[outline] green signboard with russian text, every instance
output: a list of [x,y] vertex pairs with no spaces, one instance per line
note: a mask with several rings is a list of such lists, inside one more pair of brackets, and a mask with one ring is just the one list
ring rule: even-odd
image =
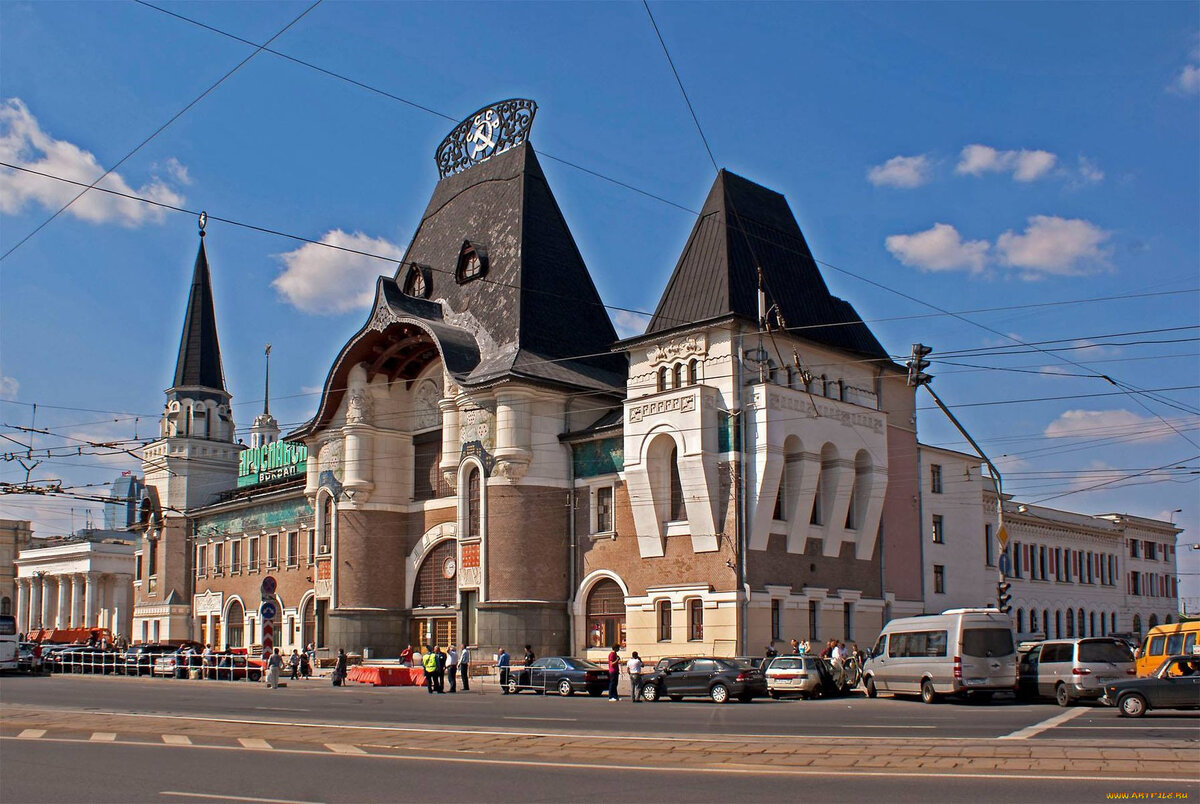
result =
[[244,487],[305,474],[308,453],[305,445],[297,443],[278,441],[261,447],[245,449],[240,453],[237,486]]

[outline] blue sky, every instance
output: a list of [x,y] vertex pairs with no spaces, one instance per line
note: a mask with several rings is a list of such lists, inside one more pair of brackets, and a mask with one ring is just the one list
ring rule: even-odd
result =
[[[1200,391],[1200,6],[1191,3],[735,4],[652,3],[653,10],[719,165],[785,193],[834,292],[851,301],[895,356],[918,340],[934,347],[936,387],[1005,471],[1006,489],[1022,499],[1092,513],[1118,510],[1181,522],[1181,560],[1200,539]],[[326,0],[274,41],[272,48],[443,114],[445,118],[262,51],[121,165],[102,185],[212,215],[397,258],[410,239],[436,180],[433,150],[458,119],[496,99],[528,96],[540,104],[532,140],[599,290],[623,335],[639,330],[634,310],[653,311],[715,173],[641,4],[351,3]],[[0,263],[0,424],[39,425],[62,436],[105,441],[152,437],[170,378],[197,239],[194,217],[90,192]],[[255,49],[137,3],[6,3],[0,9],[0,159],[90,183]],[[213,221],[207,238],[227,380],[242,429],[261,407],[262,345],[273,343],[273,411],[285,426],[308,418],[333,356],[363,320],[374,276],[395,266]],[[0,253],[10,249],[78,191],[51,180],[0,168]],[[259,44],[279,32],[307,3],[169,3],[168,10]],[[7,497],[2,516],[32,518],[43,536],[81,523],[86,502]],[[32,477],[102,484],[134,460],[78,455],[44,460]],[[966,448],[939,413],[922,410],[919,433],[927,443]],[[1188,594],[1200,596],[1200,561],[1179,566]],[[25,473],[12,461],[0,463],[0,481],[21,481]],[[546,155],[642,189],[642,195]],[[80,443],[38,435],[37,447]]]

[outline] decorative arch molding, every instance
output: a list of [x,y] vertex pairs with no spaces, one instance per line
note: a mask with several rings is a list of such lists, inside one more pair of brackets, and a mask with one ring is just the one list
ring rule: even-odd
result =
[[417,573],[425,559],[438,545],[448,540],[456,539],[458,531],[457,525],[451,521],[430,527],[416,543],[406,558],[405,565],[405,607],[411,609],[413,604],[413,598]]
[[602,581],[607,580],[615,582],[627,600],[630,596],[628,585],[619,574],[607,569],[596,569],[586,575],[580,582],[572,606],[572,620],[574,624],[572,636],[572,645],[587,645],[587,604],[588,598],[595,586]]
[[[468,455],[459,462],[457,473],[457,529],[460,544],[459,567],[459,587],[478,588],[478,598],[481,603],[488,599],[487,569],[488,517],[488,472],[484,461],[477,455]],[[470,489],[470,473],[474,471],[478,472],[479,502],[479,527],[478,536],[472,533],[468,520],[468,497]],[[477,537],[479,546],[479,566],[475,568],[464,568],[462,564],[461,545],[462,541],[474,541]],[[467,569],[475,569],[474,573],[468,572]]]
[[244,621],[247,611],[245,604],[240,595],[232,594],[226,600],[222,609],[221,616],[223,621],[228,621],[229,617],[229,611],[233,604],[238,603],[242,608]]
[[653,426],[641,435],[626,435],[627,456],[630,445],[638,459],[636,463],[626,463],[626,481],[630,488],[631,497],[650,500],[652,504],[635,506],[633,510],[640,554],[643,558],[665,555],[666,518],[670,506],[670,484],[662,479],[670,470],[662,464],[671,452],[662,447],[663,439],[669,439],[673,445],[686,514],[687,530],[691,537],[693,552],[710,552],[718,549],[717,507],[719,503],[719,476],[715,448],[706,450],[701,430],[683,430],[674,422],[665,422]]

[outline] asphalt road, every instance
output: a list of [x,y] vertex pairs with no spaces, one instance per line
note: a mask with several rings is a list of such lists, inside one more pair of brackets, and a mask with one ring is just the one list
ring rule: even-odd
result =
[[1040,731],[1039,725],[1063,712],[1053,704],[1027,704],[999,698],[988,704],[946,702],[927,706],[914,699],[866,699],[861,694],[841,699],[714,704],[706,700],[633,704],[626,698],[615,704],[604,698],[544,696],[528,693],[502,696],[494,686],[484,692],[432,695],[415,688],[331,687],[328,681],[313,679],[273,691],[252,683],[68,675],[44,677],[9,676],[0,681],[0,704],[103,712],[157,714],[265,722],[339,723],[424,726],[476,730],[674,735],[790,735],[811,737],[899,737],[927,739],[997,738],[1022,732],[1030,739],[1077,739],[1135,743],[1158,740],[1200,742],[1200,717],[1194,712],[1152,712],[1138,721],[1119,717],[1114,709],[1095,704],[1080,705],[1071,719]]
[[824,773],[785,775],[755,770],[709,772],[579,766],[530,767],[471,759],[345,756],[305,751],[263,752],[194,747],[37,741],[4,740],[0,754],[5,802],[169,802],[174,803],[226,801],[262,803],[484,801],[556,802],[673,801],[702,802],[770,802],[779,801],[976,802],[1053,801],[1057,803],[1103,801],[1107,793],[1194,792],[1197,785],[1132,784],[1080,779],[1063,780],[972,776],[968,778]]

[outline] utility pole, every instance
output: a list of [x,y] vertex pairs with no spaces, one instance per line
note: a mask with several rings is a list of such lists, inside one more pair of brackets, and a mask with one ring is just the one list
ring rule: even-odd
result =
[[924,371],[931,366],[927,356],[933,352],[932,348],[919,343],[912,345],[910,357],[907,363],[908,372],[907,383],[910,387],[925,387],[939,408],[970,444],[988,467],[997,499],[997,526],[996,539],[1000,548],[997,560],[997,608],[1006,614],[1011,610],[1011,583],[1007,580],[1008,560],[1005,551],[1008,540],[1003,514],[1002,477],[995,465],[930,385],[933,378]]

